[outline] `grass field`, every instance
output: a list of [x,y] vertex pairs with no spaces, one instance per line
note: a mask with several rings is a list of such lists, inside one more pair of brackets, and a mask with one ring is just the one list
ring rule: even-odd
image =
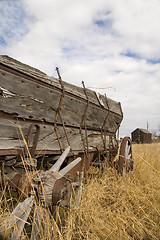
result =
[[[76,209],[64,209],[57,207],[56,221],[47,213],[42,212],[44,215],[41,231],[41,239],[52,239],[75,240],[81,239],[92,240],[104,239],[115,240],[135,239],[138,240],[160,239],[160,143],[155,144],[133,145],[133,158],[135,162],[134,171],[124,176],[119,176],[114,169],[108,168],[104,174],[100,177],[98,176],[87,180],[83,189],[81,205]],[[8,209],[6,206],[6,211],[1,207],[1,222],[8,214]],[[29,239],[25,230],[21,239]],[[1,200],[1,204],[5,205]]]

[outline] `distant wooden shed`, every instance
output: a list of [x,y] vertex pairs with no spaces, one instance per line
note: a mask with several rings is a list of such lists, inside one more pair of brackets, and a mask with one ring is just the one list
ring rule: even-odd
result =
[[152,135],[148,130],[140,128],[138,128],[134,130],[131,134],[132,138],[132,142],[141,143],[151,143],[152,141]]

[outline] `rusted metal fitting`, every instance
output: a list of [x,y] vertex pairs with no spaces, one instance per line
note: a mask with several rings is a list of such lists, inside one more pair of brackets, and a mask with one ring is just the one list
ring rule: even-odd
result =
[[34,126],[36,129],[35,135],[34,137],[33,144],[31,149],[31,153],[30,153],[32,157],[34,157],[36,148],[37,146],[38,140],[40,133],[40,126],[36,124],[31,124],[28,130],[27,139],[27,141],[28,147],[31,141],[31,137],[33,132]]
[[35,176],[36,176],[38,171],[34,171],[36,172],[29,172],[26,174],[25,174],[22,176],[21,177],[18,183],[18,191],[19,195],[21,194],[25,194],[23,195],[28,196],[31,191],[33,188],[33,186],[32,181]]
[[21,174],[16,174],[13,178],[8,180],[7,182],[9,186],[11,191],[17,191],[18,193],[18,188],[20,179],[22,178]]
[[104,151],[104,147],[98,146],[96,146],[97,151],[100,153]]
[[65,207],[69,206],[69,202],[70,202],[72,186],[70,181],[64,177],[59,179],[55,182],[55,183],[53,187],[52,194],[52,204],[55,205],[59,204],[61,206],[67,206]]

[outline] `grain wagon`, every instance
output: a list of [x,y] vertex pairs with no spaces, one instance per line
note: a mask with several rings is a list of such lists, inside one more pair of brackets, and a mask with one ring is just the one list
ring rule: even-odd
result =
[[[87,174],[88,169],[92,165],[100,166],[104,164],[107,158],[109,163],[112,167],[116,167],[121,174],[126,173],[133,168],[131,142],[129,137],[122,138],[118,160],[114,162],[114,157],[118,154],[119,144],[116,135],[122,121],[123,115],[120,103],[98,93],[86,88],[82,81],[82,87],[78,87],[69,83],[62,81],[58,68],[56,68],[58,78],[48,76],[44,73],[36,69],[4,55],[0,57],[0,161],[1,171],[0,184],[3,189],[7,184],[12,191],[21,194],[25,194],[26,198],[24,202],[18,205],[10,219],[7,223],[8,228],[13,227],[13,222],[17,224],[19,229],[18,236],[19,236],[27,219],[34,202],[35,197],[46,202],[48,206],[53,206],[59,203],[63,206],[68,206],[73,186],[75,187],[77,195],[77,201],[79,201],[81,193],[83,176]],[[35,239],[35,231],[33,231],[31,239]],[[26,211],[19,211],[25,208],[24,206],[28,206]],[[12,237],[14,239],[15,233],[13,230]],[[1,226],[0,231],[3,232],[3,226]],[[16,215],[18,220],[13,220]],[[22,217],[24,221],[19,221]]]

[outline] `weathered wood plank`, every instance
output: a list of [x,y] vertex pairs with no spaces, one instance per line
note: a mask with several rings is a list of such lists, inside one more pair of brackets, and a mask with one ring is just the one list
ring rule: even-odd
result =
[[[5,89],[8,85],[7,89],[17,95],[10,95],[7,97],[0,96],[1,100],[0,106],[1,110],[6,111],[6,105],[8,113],[16,113],[19,117],[30,118],[38,120],[42,120],[44,119],[49,122],[54,122],[55,112],[59,103],[60,97],[59,93],[53,91],[52,93],[46,88],[40,87],[40,92],[39,89],[35,91],[36,87],[34,83],[24,84],[24,80],[20,81],[17,76],[13,76],[9,73],[5,73],[6,78],[4,79],[1,78],[0,83],[3,79],[3,86]],[[61,114],[64,121],[67,125],[71,125],[80,126],[81,121],[86,105],[86,103],[78,101],[77,99],[70,98],[69,96],[65,96],[61,110]],[[89,105],[86,116],[87,120],[86,123],[90,128],[95,127],[97,128],[102,125],[106,115],[107,115],[107,111],[105,109],[92,106]],[[12,84],[14,84],[18,87],[13,91],[13,87]],[[7,80],[12,78],[11,85],[9,80]],[[119,123],[121,120],[121,115],[119,118]],[[23,92],[23,95],[19,95],[19,94]],[[60,119],[58,121],[60,124]]]
[[41,102],[39,102],[33,99],[21,96],[18,96],[14,95],[16,96],[4,97],[0,97],[0,106],[1,110],[5,112],[7,109],[7,113],[11,114],[15,114],[19,117],[21,118],[36,119],[40,121],[43,121],[44,119],[49,120],[54,119],[55,115],[55,111],[45,104]]
[[[32,67],[22,63],[14,59],[4,55],[5,56],[1,55],[0,58],[0,63],[1,63],[11,68],[35,78],[36,78],[40,81],[44,82],[57,87],[61,90],[61,86],[57,78],[47,76],[46,74]],[[78,96],[82,98],[86,98],[84,92],[85,91],[81,88],[71,84],[63,81],[65,91],[73,94]],[[94,102],[96,104],[98,103],[97,99],[96,99],[93,91],[89,90],[87,90],[87,94],[90,101]]]
[[[17,139],[18,137],[22,139],[24,138],[20,135],[22,130],[24,137],[26,137],[30,123],[21,121],[17,122],[18,121],[12,121],[4,119],[1,119],[0,126],[1,131],[0,132],[0,149],[16,149],[23,148],[24,144],[23,140],[19,140]],[[37,150],[56,150],[54,151],[60,150],[59,144],[54,129],[55,128],[51,125],[40,124],[40,134],[37,147]],[[81,136],[79,129],[73,128],[66,128],[67,135],[70,143],[71,148],[76,151],[77,150],[84,150],[83,144]],[[88,141],[88,145],[90,148],[100,145],[98,146],[103,146],[103,143],[102,138],[100,133],[96,131],[91,131],[87,130]],[[64,128],[63,130],[62,126],[58,126],[58,129],[59,137],[62,143],[63,148],[65,149],[68,145],[68,143],[64,133]],[[85,144],[87,147],[85,132],[83,129],[82,133]],[[31,140],[31,145],[29,146],[32,146],[35,131],[34,129],[33,134]],[[108,147],[108,142],[106,142],[106,147]],[[19,127],[21,126],[21,131],[20,131]]]
[[[13,91],[13,86],[11,86],[17,78],[14,76],[15,78],[12,84],[7,83],[9,76],[5,79],[3,79],[5,83],[9,85],[8,90],[14,93],[13,95],[0,96],[0,110],[5,111],[11,114],[17,114],[18,117],[31,119],[43,121],[44,120],[48,122],[54,122],[55,114],[60,100],[60,96],[58,92],[54,92],[49,96],[48,89],[44,88],[44,91],[40,91],[35,97],[34,95],[34,91],[35,87],[32,83],[28,85],[26,85],[21,88],[21,81],[16,84],[17,85],[16,90]],[[61,109],[61,115],[66,125],[73,125],[79,127],[81,123],[84,113],[86,107],[86,103],[82,102],[77,99],[70,98],[69,96],[65,96],[63,102]],[[104,120],[108,114],[108,110],[94,106],[89,105],[87,109],[86,116],[86,123],[87,127],[92,128],[100,129],[103,124]],[[123,116],[116,115],[117,121],[118,125],[121,121]],[[57,123],[62,123],[59,117],[58,119]],[[19,96],[20,92],[25,94]],[[109,131],[105,125],[105,130]],[[109,114],[114,116],[113,112]],[[2,80],[0,78],[0,83]]]
[[[7,66],[9,66],[15,69],[16,70],[18,70],[25,74],[26,73],[30,75],[30,76],[37,77],[40,83],[41,81],[47,83],[45,82],[49,83],[49,85],[55,86],[59,89],[61,89],[61,87],[58,80],[56,78],[50,77],[43,73],[38,70],[26,65],[19,62],[13,59],[9,58],[5,56],[0,56],[0,62],[1,62]],[[83,98],[81,99],[86,99],[86,96],[84,92],[83,88],[78,87],[74,85],[64,82],[63,81],[64,87],[66,92],[71,93],[76,96]],[[99,105],[99,103],[95,94],[95,92],[88,89],[86,89],[86,91],[89,101],[95,104]],[[117,113],[121,114],[118,103],[112,100],[112,104],[114,104],[115,110]],[[101,97],[104,103],[106,109],[107,107],[108,109],[108,104],[106,104],[106,100],[104,96],[101,95]],[[24,81],[24,77],[22,77],[23,79]],[[110,100],[108,97],[108,101]],[[4,71],[3,74],[5,74]],[[41,74],[38,73],[40,72]],[[34,75],[33,73],[34,71]]]
[[70,151],[70,147],[71,146],[67,147],[63,153],[52,167],[51,167],[49,171],[51,171],[58,172],[61,166],[65,159],[68,155]]
[[32,226],[31,239],[32,240],[38,240],[40,236],[39,235],[41,227],[41,221],[43,218],[43,208],[36,205],[35,204],[34,210],[34,214]]
[[1,70],[0,73],[0,87],[6,89],[13,94],[20,97],[25,97],[29,99],[32,99],[40,103],[44,103],[45,107],[47,105],[52,106],[52,108],[56,110],[58,106],[60,99],[60,93],[56,91],[54,91],[44,86],[42,86],[34,82],[28,80],[22,77],[20,77],[6,71]]
[[34,197],[33,196],[29,198],[26,198],[23,202],[18,204],[17,206],[11,214],[5,221],[3,225],[0,226],[0,234],[1,232],[3,236],[4,235],[12,228],[14,228],[11,238],[13,240],[19,239],[20,235],[27,220],[30,212],[32,208],[33,204]]
[[83,159],[79,157],[77,158],[67,165],[66,167],[59,171],[59,178],[63,177],[71,170]]
[[48,76],[43,72],[26,64],[24,64],[6,55],[0,55],[0,63],[4,64],[4,65],[23,73],[29,76],[39,78],[44,80],[42,81],[46,81],[49,80]]
[[[101,130],[106,132],[115,133],[119,126],[123,116],[120,104],[112,100],[101,95],[100,96],[104,104],[101,104],[96,95],[95,92],[88,89],[86,91],[89,101],[88,101],[83,88],[78,87],[68,83],[63,82],[65,90],[63,101],[61,106],[59,105],[62,94],[61,86],[58,80],[43,73],[38,70],[5,56],[0,56],[0,63],[3,64],[0,73],[0,88],[5,92],[0,95],[0,111],[10,114],[14,114],[19,119],[23,134],[26,137],[30,123],[25,120],[29,119],[38,121],[41,126],[40,136],[38,141],[37,150],[60,150],[60,147],[54,127],[54,121],[57,108],[60,107],[60,115],[57,119],[57,129],[60,140],[64,149],[69,145],[63,128],[61,119],[61,117],[66,127],[66,132],[72,149],[77,150],[84,150],[84,144],[87,148],[87,140],[89,148],[97,146],[97,145],[102,146],[104,145],[101,134]],[[25,145],[22,140],[18,140],[18,137],[22,138],[18,126],[18,122],[14,121],[8,121],[4,119],[0,119],[0,149],[16,149],[21,148]],[[34,130],[31,143],[33,140],[34,134],[35,130]],[[88,129],[85,133],[85,125]],[[80,135],[80,126],[82,130]],[[45,124],[46,121],[49,125]],[[108,147],[108,142],[106,144]]]

